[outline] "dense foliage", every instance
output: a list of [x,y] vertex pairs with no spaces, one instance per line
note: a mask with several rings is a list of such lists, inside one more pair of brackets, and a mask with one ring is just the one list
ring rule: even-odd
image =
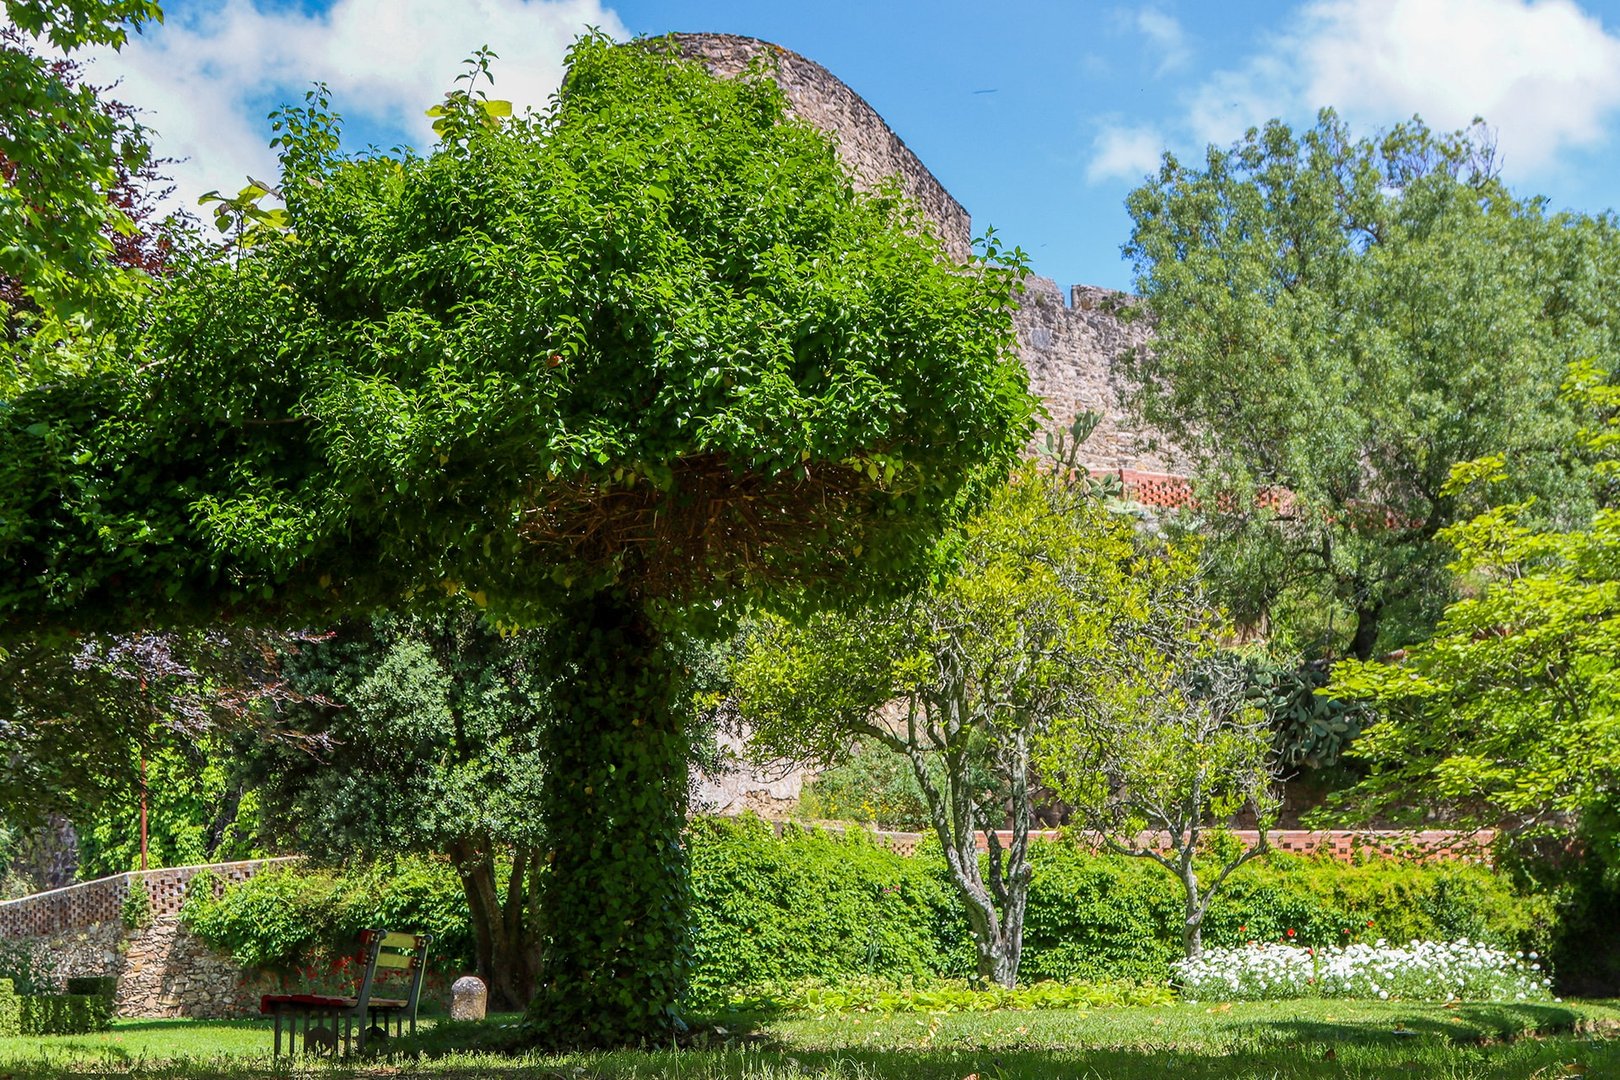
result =
[[505,1010],[519,1009],[533,996],[540,934],[535,909],[545,833],[533,810],[549,771],[540,748],[547,713],[545,659],[537,631],[500,635],[470,610],[428,618],[382,616],[343,622],[323,639],[306,642],[283,659],[286,682],[309,696],[280,710],[280,722],[318,739],[324,749],[314,753],[282,743],[248,745],[245,771],[260,806],[263,825],[283,847],[326,860],[385,859],[406,853],[447,856],[462,882],[471,912],[478,972],[489,984],[493,1004]]
[[[1469,594],[1448,607],[1433,637],[1390,660],[1339,664],[1331,688],[1341,696],[1364,699],[1379,717],[1357,747],[1373,771],[1350,796],[1362,805],[1392,816],[1411,816],[1412,793],[1422,791],[1424,805],[1442,803],[1456,816],[1508,822],[1522,828],[1583,822],[1586,853],[1611,866],[1620,866],[1620,831],[1615,830],[1620,778],[1620,700],[1616,693],[1616,657],[1620,652],[1620,512],[1608,505],[1570,528],[1547,527],[1530,501],[1502,498],[1496,506],[1439,534],[1455,553],[1452,571],[1469,584]],[[1572,460],[1595,454],[1594,472],[1600,486],[1614,483],[1620,394],[1597,369],[1582,367],[1571,377],[1570,395],[1584,402],[1595,422],[1566,449]],[[1457,468],[1451,487],[1462,489],[1498,484],[1521,463],[1512,454],[1496,454]]]
[[1549,495],[1541,510],[1553,516],[1584,498],[1562,451],[1574,417],[1555,393],[1570,362],[1615,351],[1612,282],[1620,265],[1620,244],[1608,216],[1548,215],[1541,200],[1515,198],[1499,180],[1485,128],[1440,136],[1414,120],[1372,139],[1356,139],[1330,110],[1299,133],[1276,121],[1194,165],[1167,154],[1158,175],[1128,197],[1135,228],[1126,249],[1155,332],[1154,344],[1120,360],[1132,408],[1192,461],[1203,493],[1193,525],[1209,536],[1235,617],[1264,625],[1290,648],[1366,657],[1422,637],[1453,593],[1438,532],[1470,514],[1471,501],[1445,486],[1452,464],[1509,450],[1518,491]]
[[[230,820],[199,812],[199,800],[225,800],[225,778],[206,775],[210,754],[217,754],[226,732],[266,732],[264,707],[300,700],[277,675],[276,650],[302,637],[240,628],[47,637],[0,646],[0,736],[8,750],[0,760],[0,819],[15,827],[34,827],[50,814],[66,814],[90,830],[111,819],[125,836],[105,836],[90,849],[118,848],[139,834],[128,829],[142,784],[142,758],[163,788],[157,800],[165,804],[166,820],[186,815],[196,822],[211,822],[208,850],[216,849]],[[279,735],[307,744],[297,733],[283,728]],[[130,868],[113,865],[109,873]]]
[[[46,342],[54,345],[59,336],[79,337],[65,319],[89,314],[107,317],[135,287],[128,269],[141,266],[119,242],[139,235],[134,210],[145,201],[133,177],[149,180],[150,150],[131,109],[105,102],[94,87],[79,80],[76,65],[59,57],[89,46],[122,47],[130,31],[163,17],[155,0],[5,0],[9,25],[0,30],[0,237],[0,323],[7,326],[5,346],[12,346],[12,317],[20,305],[44,317]],[[18,386],[23,353],[6,349],[0,368],[0,396]]]
[[[624,49],[593,38],[576,47],[568,91],[546,115],[466,126],[427,157],[338,156],[337,120],[316,103],[279,114],[286,232],[265,228],[249,250],[220,257],[206,248],[181,261],[153,311],[137,368],[16,396],[6,412],[1,548],[12,567],[0,597],[7,619],[61,625],[259,610],[322,612],[459,589],[509,608],[619,581],[651,596],[730,586],[858,589],[894,581],[981,480],[998,472],[1023,443],[1032,407],[1010,340],[1014,271],[993,259],[961,274],[898,197],[857,195],[826,136],[783,118],[782,94],[766,76],[720,82],[651,43]],[[457,107],[484,116],[477,97]]]
[[210,945],[232,956],[240,965],[290,975],[307,969],[326,970],[334,959],[356,954],[361,930],[379,928],[433,934],[429,966],[435,970],[464,971],[474,963],[473,937],[465,896],[455,871],[444,859],[404,858],[390,863],[362,864],[340,870],[273,868],[230,886],[201,874],[190,885],[181,914],[184,924]]
[[[693,971],[689,1003],[706,1007],[757,992],[779,997],[849,984],[872,978],[893,987],[975,975],[973,940],[937,844],[927,841],[916,856],[899,855],[863,835],[787,829],[779,840],[768,823],[745,818],[698,820],[691,831]],[[1210,905],[1205,933],[1212,948],[1238,947],[1251,940],[1333,946],[1377,940],[1473,941],[1501,949],[1546,951],[1557,928],[1549,901],[1516,891],[1508,875],[1473,864],[1368,858],[1352,863],[1278,854],[1243,868]],[[449,866],[439,861],[408,861],[399,868],[345,873],[276,871],[187,904],[186,922],[243,962],[288,971],[323,961],[370,920],[431,928],[441,962],[466,964],[472,957],[466,905]],[[1094,854],[1064,842],[1032,845],[1033,867],[1022,978],[1066,983],[1163,982],[1182,953],[1180,887],[1161,871],[1138,860]]]
[[537,807],[557,834],[623,833],[588,865],[554,865],[542,903],[594,933],[552,938],[537,1036],[611,1044],[669,1030],[682,977],[680,824],[686,756],[680,668],[664,659],[670,619],[713,623],[712,594],[853,600],[911,584],[933,559],[933,542],[1013,460],[1029,432],[1033,407],[1009,322],[1020,262],[991,248],[972,268],[957,266],[895,191],[860,195],[826,136],[786,117],[783,95],[764,71],[722,82],[655,41],[620,48],[597,36],[575,46],[565,89],[544,114],[515,118],[485,94],[486,54],[438,109],[440,142],[429,156],[340,155],[337,122],[321,100],[276,114],[284,212],[262,214],[227,252],[191,251],[152,306],[126,368],[15,394],[0,416],[0,628],[10,633],[262,614],[293,623],[458,593],[532,620],[566,607],[578,655],[559,657],[555,671],[615,683],[560,703],[549,754],[572,776],[619,775]]

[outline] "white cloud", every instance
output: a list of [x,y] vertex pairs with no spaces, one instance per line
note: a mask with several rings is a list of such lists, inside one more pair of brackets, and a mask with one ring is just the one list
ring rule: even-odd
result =
[[1159,131],[1151,127],[1136,127],[1113,123],[1104,126],[1094,139],[1091,156],[1086,168],[1086,180],[1092,184],[1112,179],[1121,179],[1136,183],[1145,176],[1156,171],[1166,143]]
[[1333,106],[1361,131],[1420,115],[1433,128],[1452,131],[1482,116],[1498,133],[1498,146],[1509,174],[1532,174],[1555,167],[1561,152],[1608,141],[1610,117],[1620,105],[1620,40],[1570,0],[1317,0],[1302,9],[1241,66],[1215,73],[1188,96],[1184,124],[1199,142],[1228,142],[1271,116],[1304,121],[1322,106]]
[[211,187],[235,191],[247,175],[274,178],[274,155],[268,148],[267,102],[299,101],[313,81],[330,85],[335,109],[351,120],[361,117],[389,130],[403,131],[418,148],[432,143],[430,122],[422,113],[449,89],[466,56],[485,43],[496,51],[494,96],[509,99],[519,108],[543,105],[560,81],[566,47],[589,25],[620,39],[629,36],[617,16],[599,0],[338,0],[322,12],[262,9],[249,0],[227,0],[185,16],[171,12],[167,24],[133,37],[121,52],[94,54],[93,78],[100,82],[121,79],[114,96],[143,110],[142,121],[158,133],[154,143],[160,155],[188,159],[171,167],[179,205],[195,208],[197,195]]
[[1162,75],[1185,65],[1191,55],[1182,26],[1178,20],[1156,8],[1146,7],[1138,11],[1135,18],[1135,27],[1159,50],[1161,59],[1156,73]]
[[1309,76],[1304,91],[1308,105],[1342,104],[1351,119],[1383,120],[1418,113],[1435,128],[1455,129],[1482,115],[1497,131],[1507,166],[1532,172],[1550,163],[1564,148],[1591,145],[1606,138],[1605,120],[1620,104],[1620,39],[1605,32],[1601,22],[1567,0],[1328,0],[1308,9],[1303,61]]

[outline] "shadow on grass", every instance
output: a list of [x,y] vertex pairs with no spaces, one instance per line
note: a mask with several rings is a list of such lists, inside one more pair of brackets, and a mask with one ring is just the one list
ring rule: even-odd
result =
[[231,1019],[210,1019],[204,1020],[188,1018],[138,1019],[118,1020],[109,1031],[98,1034],[184,1030],[204,1023],[210,1028],[221,1028],[246,1031],[257,1030],[271,1031],[272,1020],[268,1016]]
[[1408,1017],[1392,1016],[1388,1027],[1372,1027],[1365,1018],[1338,1022],[1325,1018],[1303,1018],[1296,1020],[1256,1020],[1250,1028],[1255,1034],[1293,1042],[1336,1043],[1340,1042],[1385,1043],[1406,1042],[1416,1036],[1433,1036],[1455,1043],[1488,1043],[1535,1035],[1572,1033],[1582,1018],[1578,1011],[1555,1004],[1511,1003],[1458,1004],[1443,1017],[1429,1012]]

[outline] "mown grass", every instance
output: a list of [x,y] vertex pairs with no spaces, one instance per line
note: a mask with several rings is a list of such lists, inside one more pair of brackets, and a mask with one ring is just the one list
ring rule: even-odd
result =
[[[1382,1002],[1304,1001],[969,1014],[883,1016],[848,1014],[767,1020],[751,1025],[724,1019],[697,1029],[707,1048],[600,1054],[502,1056],[452,1053],[434,1057],[397,1056],[295,1069],[268,1060],[269,1032],[263,1022],[126,1021],[99,1035],[0,1039],[0,1080],[111,1074],[160,1080],[211,1077],[231,1080],[309,1072],[322,1077],[499,1077],[514,1080],[935,1080],[1045,1080],[1060,1077],[1136,1080],[1176,1078],[1353,1078],[1434,1077],[1449,1080],[1620,1075],[1620,1003],[1416,1005]],[[466,1032],[445,1027],[420,1042],[458,1044]]]

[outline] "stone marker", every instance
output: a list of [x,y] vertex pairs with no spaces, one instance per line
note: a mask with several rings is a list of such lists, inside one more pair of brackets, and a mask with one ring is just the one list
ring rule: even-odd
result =
[[450,1008],[450,1019],[455,1020],[481,1021],[485,1019],[487,1003],[487,987],[481,979],[469,975],[458,979],[452,986],[452,1000]]

